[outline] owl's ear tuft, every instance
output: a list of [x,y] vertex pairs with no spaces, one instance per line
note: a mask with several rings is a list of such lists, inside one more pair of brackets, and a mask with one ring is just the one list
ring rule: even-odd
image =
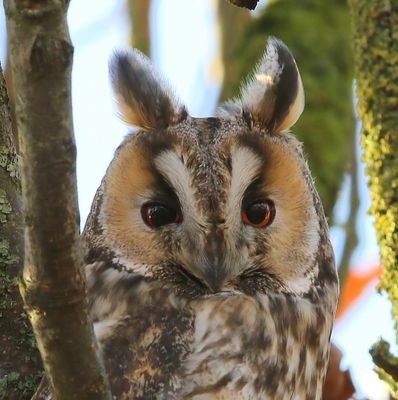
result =
[[128,51],[116,52],[111,59],[109,66],[111,81],[118,105],[121,118],[127,123],[145,130],[151,130],[157,128],[164,128],[175,125],[187,117],[187,111],[184,105],[179,101],[170,88],[168,84],[153,67],[151,61],[144,55],[136,49],[133,49]]
[[224,115],[230,111],[236,112],[237,107],[239,104],[240,111],[251,116],[255,125],[268,130],[274,133],[279,133],[287,130],[296,123],[302,112],[304,107],[304,91],[300,75],[295,61],[291,53],[285,44],[279,40],[271,37],[268,41],[265,53],[255,70],[253,75],[248,79],[247,83],[242,86],[240,99],[235,102],[235,107],[228,103],[219,110],[219,115]]

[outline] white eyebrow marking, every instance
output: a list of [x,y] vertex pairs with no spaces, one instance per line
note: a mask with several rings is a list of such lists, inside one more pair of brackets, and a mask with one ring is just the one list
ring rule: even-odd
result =
[[236,215],[236,213],[240,211],[242,199],[245,191],[260,171],[262,164],[261,159],[251,150],[247,147],[239,147],[233,151],[231,155],[232,167],[232,176],[228,202],[229,206],[229,216]]
[[155,165],[158,170],[170,184],[173,187],[180,202],[183,213],[192,216],[197,222],[198,218],[198,213],[194,207],[195,201],[195,193],[191,183],[191,178],[189,172],[181,160],[175,152],[170,150],[167,150],[160,153],[154,160]]

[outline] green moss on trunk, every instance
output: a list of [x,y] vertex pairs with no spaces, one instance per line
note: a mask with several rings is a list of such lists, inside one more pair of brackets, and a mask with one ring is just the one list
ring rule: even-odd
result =
[[[391,299],[396,331],[398,332],[398,173],[398,20],[398,5],[397,1],[377,0],[350,0],[353,24],[356,62],[356,74],[359,114],[363,124],[361,143],[364,151],[363,158],[366,164],[366,170],[369,180],[372,204],[370,212],[375,218],[375,226],[380,249],[383,271],[382,279],[379,288],[386,291]],[[391,374],[390,379],[386,379],[396,394],[398,390],[398,372]],[[388,357],[391,364],[391,355],[387,353],[379,359],[374,359],[377,365],[383,370],[383,363],[379,360]],[[388,371],[381,371],[381,375],[385,378]]]

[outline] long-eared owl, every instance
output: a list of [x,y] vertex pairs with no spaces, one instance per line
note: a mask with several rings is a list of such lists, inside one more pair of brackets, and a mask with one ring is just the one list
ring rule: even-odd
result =
[[111,79],[122,119],[139,130],[127,136],[117,150],[96,195],[83,235],[87,246],[86,273],[91,316],[114,398],[119,400],[158,399],[217,399],[320,400],[328,361],[330,335],[338,296],[338,281],[324,213],[299,142],[289,131],[301,114],[304,104],[303,86],[295,61],[285,45],[272,37],[252,77],[242,85],[240,97],[221,106],[211,118],[193,118],[148,61],[138,50],[116,53],[110,64]]

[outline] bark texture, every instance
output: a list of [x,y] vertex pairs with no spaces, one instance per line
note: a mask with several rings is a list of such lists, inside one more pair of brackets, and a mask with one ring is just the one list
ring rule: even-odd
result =
[[13,139],[10,116],[10,110],[3,72],[0,64],[0,399],[15,400],[25,400],[31,397],[41,375],[41,369],[40,358],[35,343],[31,327],[23,310],[22,300],[18,291],[17,278],[22,270],[23,256],[23,226],[21,192],[18,167],[18,162]]
[[[350,0],[353,24],[356,66],[356,75],[359,115],[363,123],[361,143],[364,153],[363,157],[366,164],[372,203],[370,212],[375,218],[375,226],[380,248],[383,273],[379,289],[386,291],[391,299],[396,331],[398,327],[398,187],[398,31],[398,3],[394,0]],[[385,342],[381,341],[372,350],[373,358],[381,375],[390,385],[395,397],[398,395],[398,360],[389,353],[389,348]]]
[[88,319],[84,280],[81,272],[82,258],[79,236],[79,217],[77,203],[75,167],[75,146],[72,129],[70,79],[73,49],[71,45],[66,23],[67,1],[59,0],[5,0],[12,71],[16,96],[16,113],[20,141],[22,186],[25,220],[25,263],[20,288],[27,312],[33,327],[48,378],[56,399],[91,399],[99,400],[111,398],[96,347],[92,326]]
[[13,88],[13,79],[10,64],[7,60],[10,58],[7,54],[7,59],[5,65],[4,73],[4,77],[7,89],[9,106],[10,112],[11,121],[12,133],[14,140],[14,145],[18,154],[19,152],[18,144],[19,144],[17,128],[16,124],[15,107],[15,94]]

